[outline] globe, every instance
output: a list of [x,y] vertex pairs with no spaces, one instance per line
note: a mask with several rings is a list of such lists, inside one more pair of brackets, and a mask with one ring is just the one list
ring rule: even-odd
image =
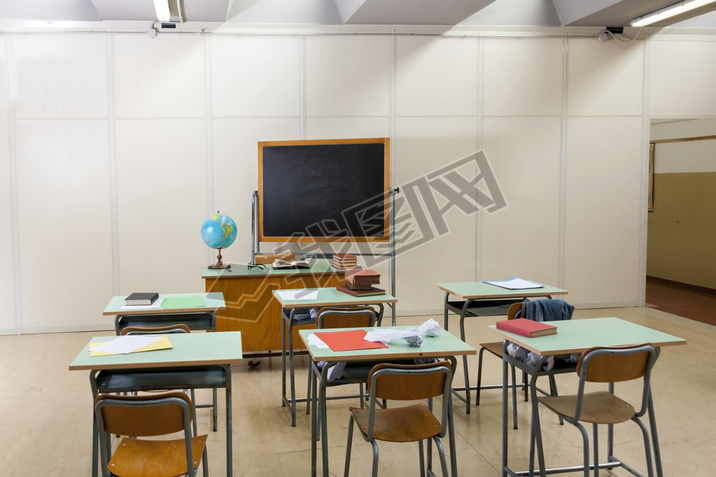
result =
[[213,249],[218,249],[217,262],[215,265],[210,265],[209,268],[227,268],[230,266],[224,266],[221,257],[221,249],[229,247],[235,241],[237,234],[237,228],[233,219],[217,211],[217,214],[213,214],[204,221],[201,228],[201,235],[202,239],[206,245]]

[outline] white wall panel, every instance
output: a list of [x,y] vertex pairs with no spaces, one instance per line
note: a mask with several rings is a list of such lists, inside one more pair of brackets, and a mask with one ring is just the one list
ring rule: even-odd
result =
[[474,39],[467,39],[423,37],[397,37],[396,91],[396,115],[401,116],[471,116],[477,113],[477,86],[478,42]]
[[492,214],[482,212],[480,274],[483,279],[502,279],[517,276],[558,286],[559,270],[560,141],[561,118],[487,118],[484,123],[483,138],[483,148],[507,202],[507,207]]
[[61,34],[17,35],[11,36],[15,96],[17,101],[16,106],[16,114],[18,118],[106,118],[108,111],[107,35],[96,33],[65,33]]
[[109,328],[101,313],[112,294],[112,270],[109,145],[107,121],[101,120],[20,120],[17,125],[17,179],[20,255],[20,284],[23,331],[71,330],[81,328]]
[[562,96],[563,49],[562,39],[526,39],[484,39],[483,80],[483,115],[488,116],[534,116],[557,115],[561,114]]
[[390,73],[390,39],[385,36],[338,36],[336,37],[307,37],[305,51],[306,115],[310,117],[315,116],[385,116],[389,115]]
[[713,86],[716,82],[716,41],[683,41],[652,41],[649,46],[649,70],[648,74],[649,88],[649,114],[653,117],[715,116],[716,112],[716,90]]
[[[288,118],[254,119],[214,119],[213,124],[213,202],[215,208],[232,217],[236,223],[238,230],[237,238],[232,246],[222,252],[225,262],[248,263],[251,259],[251,192],[258,190],[258,141],[289,140],[299,139],[299,123],[297,119]],[[270,251],[274,245],[268,244],[261,249]],[[210,254],[212,263],[216,263],[214,250]]]
[[200,267],[206,265],[206,247],[200,236],[201,225],[208,215],[206,144],[206,129],[204,120],[122,120],[117,122],[116,161],[119,264],[119,290],[123,295],[136,291],[153,291],[173,293],[204,291]]
[[306,121],[307,125],[307,139],[331,139],[354,138],[367,138],[390,137],[390,125],[389,118],[382,117],[374,118],[336,117],[330,118],[311,118]]
[[7,35],[0,35],[0,334],[16,333],[18,331],[16,326],[15,285],[13,249],[12,194],[11,196],[12,186],[10,136],[13,132],[10,128],[11,116],[10,106],[9,73],[7,66],[6,45]]
[[298,116],[299,109],[299,37],[292,37],[210,36],[211,46],[212,97],[214,117],[245,116],[263,117],[272,116]]
[[626,43],[615,41],[600,43],[591,38],[569,39],[568,84],[568,114],[574,116],[631,115],[641,115],[643,107],[643,65],[644,41]]
[[[425,199],[422,192],[409,185],[415,181],[427,178],[427,174],[456,162],[460,159],[476,152],[476,118],[402,118],[397,120],[395,145],[396,185],[402,188],[397,200],[407,200],[413,192],[421,203],[411,201],[411,207],[422,211],[427,217],[427,222],[414,220],[418,215],[407,213],[408,217],[412,217],[414,235],[410,238],[405,234],[398,236],[396,271],[400,298],[399,309],[402,313],[436,311],[442,308],[442,294],[434,285],[439,282],[475,280],[475,214],[467,214],[453,206],[441,216],[433,217],[423,206]],[[444,220],[448,228],[447,233],[433,232],[435,238],[412,248],[416,241],[416,237],[430,237],[425,228],[427,225],[431,231],[440,220]],[[442,208],[451,205],[431,187],[432,195]],[[463,167],[458,173],[471,180],[478,171],[471,166],[466,173]],[[396,218],[398,229],[403,222],[398,220],[405,209],[400,209]]]
[[117,118],[139,118],[204,117],[206,113],[205,48],[204,38],[199,35],[177,35],[169,34],[150,39],[145,35],[114,35],[114,89],[115,113]]
[[569,299],[573,304],[620,305],[634,305],[638,303],[641,212],[642,192],[641,187],[644,171],[642,167],[641,118],[570,118],[567,125],[567,147],[565,277],[565,286],[569,291]]

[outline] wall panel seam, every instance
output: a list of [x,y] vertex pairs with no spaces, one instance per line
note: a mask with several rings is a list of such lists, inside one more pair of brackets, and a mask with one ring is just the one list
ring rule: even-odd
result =
[[17,178],[17,165],[15,108],[14,72],[12,62],[12,50],[9,36],[5,35],[5,39],[8,76],[8,90],[10,98],[8,114],[9,144],[10,186],[12,229],[13,275],[15,290],[15,319],[16,333],[21,335],[22,327],[21,286],[20,260],[19,249],[19,230]]

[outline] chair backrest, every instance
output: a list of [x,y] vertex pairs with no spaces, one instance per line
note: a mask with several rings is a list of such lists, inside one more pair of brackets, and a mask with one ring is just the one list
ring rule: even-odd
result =
[[618,348],[596,347],[585,351],[579,358],[576,371],[581,376],[583,371],[586,382],[600,382],[604,383],[629,381],[643,377],[648,374],[656,358],[656,352],[653,346],[647,344],[637,346]]
[[183,392],[173,392],[160,395],[145,396],[121,396],[109,394],[99,394],[95,400],[95,408],[98,420],[105,431],[111,434],[143,437],[164,435],[184,430],[185,426],[188,426],[193,418],[193,407],[190,400]]
[[376,313],[371,307],[338,308],[326,307],[319,310],[317,316],[317,325],[319,329],[341,328],[364,327],[371,327],[376,325]]
[[510,309],[514,309],[515,312],[511,318],[524,318],[536,321],[544,321],[571,320],[574,309],[574,306],[560,299],[541,299],[537,300],[525,300],[520,303],[511,305]]
[[430,399],[442,395],[441,416],[440,422],[443,423],[440,437],[444,437],[447,428],[446,424],[451,405],[452,367],[450,362],[444,361],[426,364],[400,364],[382,363],[373,367],[368,377],[368,388],[370,392],[369,408],[370,412],[369,425],[371,430],[376,407],[376,400],[380,399],[408,401]]
[[576,410],[580,410],[582,397],[584,393],[586,382],[609,383],[610,392],[614,392],[613,383],[635,380],[643,377],[643,384],[640,409],[635,415],[642,416],[647,410],[650,398],[650,376],[651,370],[658,356],[658,352],[656,348],[648,343],[636,346],[607,348],[602,346],[589,349],[582,353],[577,364],[577,374],[579,375],[578,400],[579,406]]
[[185,333],[190,333],[190,328],[185,324],[174,324],[170,325],[157,327],[129,326],[123,328],[120,333],[122,336],[126,335],[145,334],[162,334]]
[[520,303],[514,303],[508,308],[507,319],[510,320],[515,318],[518,313],[522,310],[522,302],[518,302]]

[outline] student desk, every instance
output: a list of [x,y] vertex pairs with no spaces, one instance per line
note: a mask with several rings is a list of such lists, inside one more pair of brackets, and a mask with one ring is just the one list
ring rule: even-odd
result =
[[[509,289],[479,281],[470,282],[437,283],[436,287],[445,292],[444,301],[444,328],[448,330],[448,313],[452,312],[460,316],[460,337],[464,342],[465,336],[464,321],[466,317],[504,315],[511,304],[520,302],[528,298],[551,298],[557,295],[567,295],[567,291],[562,289],[546,285],[539,288],[523,289]],[[471,398],[470,393],[469,369],[466,356],[463,361],[465,388],[459,387],[453,389],[457,397],[466,404],[466,413],[470,413]],[[464,397],[457,392],[465,390]]]
[[244,353],[259,355],[280,349],[281,343],[279,337],[280,325],[276,318],[281,312],[281,307],[277,301],[273,299],[273,291],[279,289],[295,289],[337,286],[344,283],[344,272],[332,270],[330,261],[317,260],[310,269],[280,269],[274,270],[269,263],[261,268],[252,266],[232,264],[231,269],[217,269],[201,268],[206,292],[222,292],[228,306],[217,314],[217,331],[241,331],[244,342]]
[[190,329],[199,330],[216,331],[216,312],[225,309],[225,303],[222,293],[209,293],[160,294],[160,298],[175,298],[199,296],[203,299],[204,305],[193,307],[168,309],[162,307],[164,303],[157,307],[145,307],[141,306],[123,307],[126,296],[114,296],[103,311],[103,315],[115,316],[115,331],[118,336],[125,326],[162,326],[179,323],[186,324]]
[[[334,307],[361,305],[378,305],[380,309],[378,323],[382,317],[383,305],[397,303],[397,299],[391,295],[386,294],[358,297],[339,291],[334,287],[329,288],[322,288],[306,289],[305,293],[317,292],[317,298],[292,300],[283,298],[279,290],[274,291],[274,295],[282,307],[290,312],[288,316],[281,312],[282,360],[282,407],[290,407],[292,418],[292,428],[296,423],[296,405],[294,367],[294,325],[301,326],[301,322],[295,324],[295,313],[297,308],[318,308],[330,306]],[[286,396],[286,335],[288,335],[288,348],[290,372],[290,387],[291,397],[289,402]],[[313,324],[313,321],[306,321],[305,324]]]
[[[356,329],[354,328],[339,329],[323,330],[307,329],[299,330],[300,336],[308,349],[312,360],[312,385],[315,389],[316,380],[318,380],[318,390],[311,403],[312,476],[316,476],[317,447],[316,442],[318,422],[321,424],[321,431],[323,470],[323,476],[329,476],[328,453],[328,441],[326,417],[326,391],[327,371],[333,363],[348,361],[375,361],[376,363],[407,359],[430,358],[442,358],[450,360],[454,371],[456,367],[456,356],[476,355],[476,349],[444,330],[436,337],[426,337],[422,345],[418,347],[409,346],[405,339],[392,339],[387,348],[335,352],[328,348],[320,348],[308,345],[309,336],[317,331],[324,332],[337,332]],[[452,476],[457,477],[457,467],[454,428],[452,420],[452,404],[449,413],[449,438],[451,469]],[[323,361],[327,363],[322,370],[318,369],[316,363]],[[408,327],[396,327],[401,330]],[[363,328],[368,331],[373,328]]]
[[[608,347],[637,345],[647,343],[656,347],[686,344],[686,340],[614,317],[583,319],[564,321],[554,321],[549,323],[559,328],[557,334],[533,338],[529,338],[497,329],[495,325],[488,326],[505,337],[503,344],[503,385],[502,422],[502,475],[522,475],[526,472],[517,473],[508,467],[507,402],[508,365],[512,364],[530,374],[531,384],[532,424],[533,432],[540,432],[536,386],[538,372],[549,355],[581,353],[588,349],[599,346]],[[515,343],[541,356],[535,368],[528,366],[508,354],[506,349],[508,341]],[[662,476],[661,461],[653,405],[651,401],[648,411],[657,475]],[[544,459],[542,449],[538,447],[537,451],[541,474],[566,472],[565,468],[544,470]],[[600,467],[617,467],[622,465],[621,461],[615,460],[600,465]],[[608,450],[611,455],[613,435],[609,432]],[[569,470],[580,470],[581,466]]]
[[[232,477],[232,419],[231,396],[231,376],[230,365],[242,363],[241,332],[221,333],[168,334],[172,347],[171,349],[116,355],[90,357],[89,342],[69,366],[69,370],[89,370],[93,400],[97,394],[158,389],[167,389],[210,388],[224,387],[226,392],[226,440],[227,476]],[[92,476],[97,476],[99,434],[93,411]],[[115,338],[107,336],[93,337],[90,342],[105,342]]]

